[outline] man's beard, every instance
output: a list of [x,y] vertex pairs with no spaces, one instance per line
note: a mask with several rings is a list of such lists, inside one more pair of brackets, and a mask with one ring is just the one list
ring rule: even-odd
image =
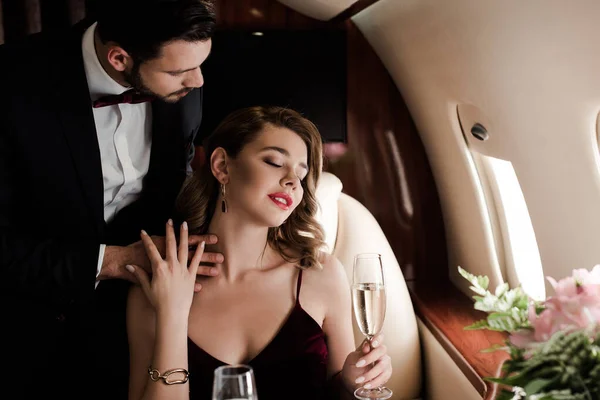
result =
[[181,94],[188,94],[194,88],[184,88],[175,92],[171,93],[166,96],[162,96],[152,91],[144,82],[139,70],[140,63],[135,63],[131,70],[132,71],[123,71],[123,75],[126,82],[135,90],[139,93],[152,96],[165,102],[174,103],[181,99],[180,97],[173,97]]

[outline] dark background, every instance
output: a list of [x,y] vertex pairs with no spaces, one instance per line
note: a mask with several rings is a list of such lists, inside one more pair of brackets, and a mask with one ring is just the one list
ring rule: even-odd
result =
[[346,32],[341,30],[284,30],[218,30],[214,36],[211,54],[202,67],[205,80],[204,91],[203,121],[196,144],[200,146],[202,138],[211,133],[218,124],[228,113],[240,108],[257,105],[275,105],[289,107],[300,112],[317,125],[325,142],[346,142]]

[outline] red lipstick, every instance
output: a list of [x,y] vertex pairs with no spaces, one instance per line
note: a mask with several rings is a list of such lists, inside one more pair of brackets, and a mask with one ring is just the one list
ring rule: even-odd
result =
[[291,196],[286,193],[280,192],[276,193],[273,193],[268,195],[271,200],[279,207],[284,210],[288,209],[292,206],[293,202]]

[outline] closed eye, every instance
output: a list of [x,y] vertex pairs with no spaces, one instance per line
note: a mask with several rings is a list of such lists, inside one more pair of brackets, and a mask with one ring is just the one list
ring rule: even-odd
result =
[[277,168],[281,168],[282,166],[267,160],[265,160],[265,164],[266,162],[267,164]]

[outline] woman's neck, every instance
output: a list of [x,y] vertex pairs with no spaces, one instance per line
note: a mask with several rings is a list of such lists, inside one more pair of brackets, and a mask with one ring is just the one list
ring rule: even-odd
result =
[[208,247],[207,251],[221,252],[224,257],[224,263],[217,266],[220,271],[220,277],[229,282],[233,282],[243,277],[247,272],[259,269],[264,265],[270,265],[274,260],[275,253],[267,244],[268,228],[245,223],[232,213],[223,213],[217,210],[209,225],[208,233],[217,235],[218,243]]

